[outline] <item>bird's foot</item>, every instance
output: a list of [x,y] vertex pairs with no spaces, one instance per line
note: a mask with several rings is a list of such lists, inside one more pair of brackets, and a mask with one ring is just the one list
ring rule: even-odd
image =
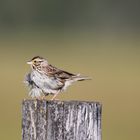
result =
[[59,99],[58,98],[54,98],[54,100],[52,97],[51,101],[59,101]]
[[39,100],[45,100],[46,98],[46,96],[44,95],[40,97]]
[[[51,101],[56,100],[56,98],[59,93],[58,91],[56,94],[55,93],[51,99]],[[57,98],[57,100],[58,100],[58,99]]]
[[33,100],[45,100],[46,98],[45,97],[47,96],[40,96],[38,97],[34,97]]

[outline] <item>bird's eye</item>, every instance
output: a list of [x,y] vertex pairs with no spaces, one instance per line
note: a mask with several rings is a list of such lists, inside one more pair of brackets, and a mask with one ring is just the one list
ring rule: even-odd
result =
[[38,61],[34,60],[34,64],[35,63]]

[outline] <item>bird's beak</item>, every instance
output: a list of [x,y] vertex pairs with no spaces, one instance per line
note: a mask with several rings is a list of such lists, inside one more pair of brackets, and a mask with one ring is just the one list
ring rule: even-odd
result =
[[28,61],[27,64],[31,65],[32,63],[32,61]]

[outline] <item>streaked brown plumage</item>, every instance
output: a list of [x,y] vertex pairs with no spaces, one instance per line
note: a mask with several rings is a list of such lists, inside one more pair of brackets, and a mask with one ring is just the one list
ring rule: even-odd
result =
[[30,73],[28,74],[27,75],[25,81],[28,85],[30,88],[30,96],[34,98],[34,97],[39,98],[44,95],[52,94],[54,95],[52,99],[53,101],[57,95],[59,93],[66,90],[68,86],[72,84],[72,83],[76,81],[80,81],[88,79],[90,79],[90,78],[82,76],[79,74],[73,74],[62,70],[55,67],[48,63],[48,61],[42,57],[38,56],[36,56],[26,63],[31,65],[31,69],[32,69]]

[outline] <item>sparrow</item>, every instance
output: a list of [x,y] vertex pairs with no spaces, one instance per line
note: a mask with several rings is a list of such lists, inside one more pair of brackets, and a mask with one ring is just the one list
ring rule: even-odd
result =
[[48,62],[45,58],[38,56],[36,56],[26,63],[31,66],[31,71],[27,74],[25,78],[25,82],[29,88],[30,91],[29,94],[32,98],[43,98],[51,93],[53,96],[51,100],[54,100],[58,94],[64,91],[72,84],[77,81],[89,80],[90,78],[85,76],[81,76],[81,74],[73,74],[63,70],[57,68],[48,63]]

